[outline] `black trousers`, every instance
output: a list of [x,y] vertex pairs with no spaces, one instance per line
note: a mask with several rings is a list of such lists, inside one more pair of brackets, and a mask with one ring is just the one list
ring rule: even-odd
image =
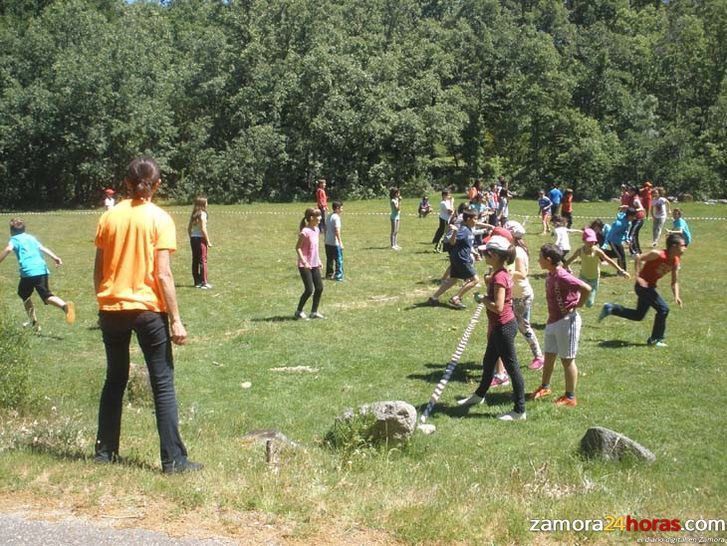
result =
[[171,340],[167,315],[149,311],[121,311],[113,312],[101,311],[99,317],[107,359],[107,370],[99,407],[98,430],[95,449],[96,456],[110,461],[118,455],[119,448],[123,397],[129,377],[129,348],[131,333],[135,331],[146,362],[154,398],[155,412],[160,443],[161,464],[164,470],[187,463],[187,452],[180,435],[178,425],[178,410],[174,384]]
[[432,244],[436,245],[439,243],[446,229],[448,222],[439,217],[439,225],[432,240]]
[[525,391],[524,382],[517,359],[514,340],[518,330],[517,319],[513,320],[504,325],[495,325],[488,337],[486,350],[483,359],[483,368],[481,382],[474,393],[483,398],[491,385],[497,360],[501,358],[504,366],[511,380],[513,391],[514,410],[522,414],[525,410]]
[[302,311],[307,301],[312,294],[313,298],[311,313],[317,312],[319,304],[323,291],[323,285],[321,277],[321,269],[319,267],[310,269],[302,268],[298,269],[304,285],[304,291],[300,298],[297,310]]

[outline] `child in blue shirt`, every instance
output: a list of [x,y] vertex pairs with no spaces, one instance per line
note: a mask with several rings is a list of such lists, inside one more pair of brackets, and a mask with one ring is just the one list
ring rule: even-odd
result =
[[619,267],[624,270],[626,269],[626,260],[624,244],[628,238],[628,233],[631,221],[636,218],[636,209],[629,208],[618,212],[616,218],[613,222],[605,238],[605,242],[609,244],[616,256]]
[[670,234],[674,233],[681,234],[684,240],[687,247],[691,242],[692,238],[689,227],[687,223],[683,218],[681,209],[675,207],[672,212],[673,220],[672,230],[667,230],[667,233]]
[[11,238],[7,246],[0,253],[0,263],[13,251],[19,262],[20,281],[17,292],[23,302],[30,321],[27,324],[32,326],[36,331],[40,331],[34,306],[30,298],[34,289],[46,305],[50,304],[63,310],[69,324],[75,323],[75,310],[73,302],[66,302],[57,296],[53,295],[49,288],[48,281],[49,272],[43,254],[49,256],[58,266],[62,265],[62,260],[49,249],[45,247],[32,235],[25,233],[25,225],[22,219],[15,218],[10,221]]
[[452,287],[460,278],[464,283],[458,293],[449,300],[449,304],[456,309],[465,309],[462,299],[466,292],[476,286],[479,281],[474,265],[473,248],[475,237],[473,231],[476,224],[477,213],[470,209],[464,209],[461,226],[451,225],[452,230],[449,239],[449,248],[450,266],[449,275],[443,281],[434,294],[428,299],[427,304],[435,306],[439,304],[439,297]]

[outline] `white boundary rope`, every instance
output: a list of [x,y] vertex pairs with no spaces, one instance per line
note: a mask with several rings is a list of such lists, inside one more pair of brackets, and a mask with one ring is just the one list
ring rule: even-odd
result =
[[[35,212],[0,212],[0,216],[16,217],[31,216],[42,216],[44,215],[53,216],[77,215],[84,216],[92,215],[99,216],[105,211],[102,209],[94,210],[74,210]],[[245,216],[252,215],[283,216],[300,217],[301,213],[295,212],[257,211],[241,211],[215,210],[214,214]],[[389,216],[390,212],[355,212],[347,211],[345,216]],[[727,221],[727,217],[710,217],[688,216],[685,218],[690,221]],[[189,211],[185,210],[169,210],[165,208],[169,214],[189,216]],[[515,214],[509,218],[523,218],[526,223],[531,215]],[[573,216],[574,219],[594,220],[598,216]],[[417,217],[417,213],[402,213],[403,216],[410,217]]]
[[477,323],[484,307],[484,303],[480,303],[476,308],[461,338],[453,355],[446,368],[442,377],[431,396],[427,406],[423,412],[420,418],[421,423],[425,423],[434,407],[448,383],[466,347],[470,337]]

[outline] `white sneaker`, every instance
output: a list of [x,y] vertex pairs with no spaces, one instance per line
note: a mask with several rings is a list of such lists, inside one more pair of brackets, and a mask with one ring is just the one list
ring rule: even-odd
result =
[[207,283],[206,283],[199,286],[200,289],[207,290],[212,289],[213,286],[211,284]]
[[312,312],[310,316],[311,319],[325,319],[326,317],[322,314],[318,312]]
[[475,394],[472,394],[467,398],[457,401],[458,406],[469,406],[482,404],[485,400],[484,397],[481,397]]
[[513,411],[500,415],[497,419],[504,421],[511,421],[526,420],[526,412],[520,413]]
[[302,311],[296,311],[294,315],[294,318],[297,320],[309,320],[309,319],[306,313]]

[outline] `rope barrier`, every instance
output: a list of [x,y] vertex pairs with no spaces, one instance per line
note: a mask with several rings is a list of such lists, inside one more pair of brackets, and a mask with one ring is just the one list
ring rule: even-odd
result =
[[422,414],[420,418],[421,423],[425,423],[434,407],[448,383],[466,347],[470,337],[475,327],[484,308],[484,304],[480,303],[476,308],[446,368],[442,377],[431,396],[427,406]]
[[[92,215],[99,216],[105,211],[100,210],[81,210],[41,212],[36,211],[0,212],[0,216],[16,217],[33,216],[71,216],[75,215],[84,216],[88,216]],[[294,212],[258,211],[239,211],[215,210],[214,214],[242,216],[254,215],[302,217],[302,213]],[[345,216],[389,216],[390,212],[355,212],[347,211]],[[727,221],[727,217],[713,217],[687,216],[686,219],[690,221]],[[189,211],[173,210],[167,210],[168,214],[189,216]],[[574,219],[593,220],[599,216],[573,216]],[[514,214],[509,218],[528,218],[532,215],[518,214]],[[402,213],[402,216],[411,217],[417,217],[417,213]]]

